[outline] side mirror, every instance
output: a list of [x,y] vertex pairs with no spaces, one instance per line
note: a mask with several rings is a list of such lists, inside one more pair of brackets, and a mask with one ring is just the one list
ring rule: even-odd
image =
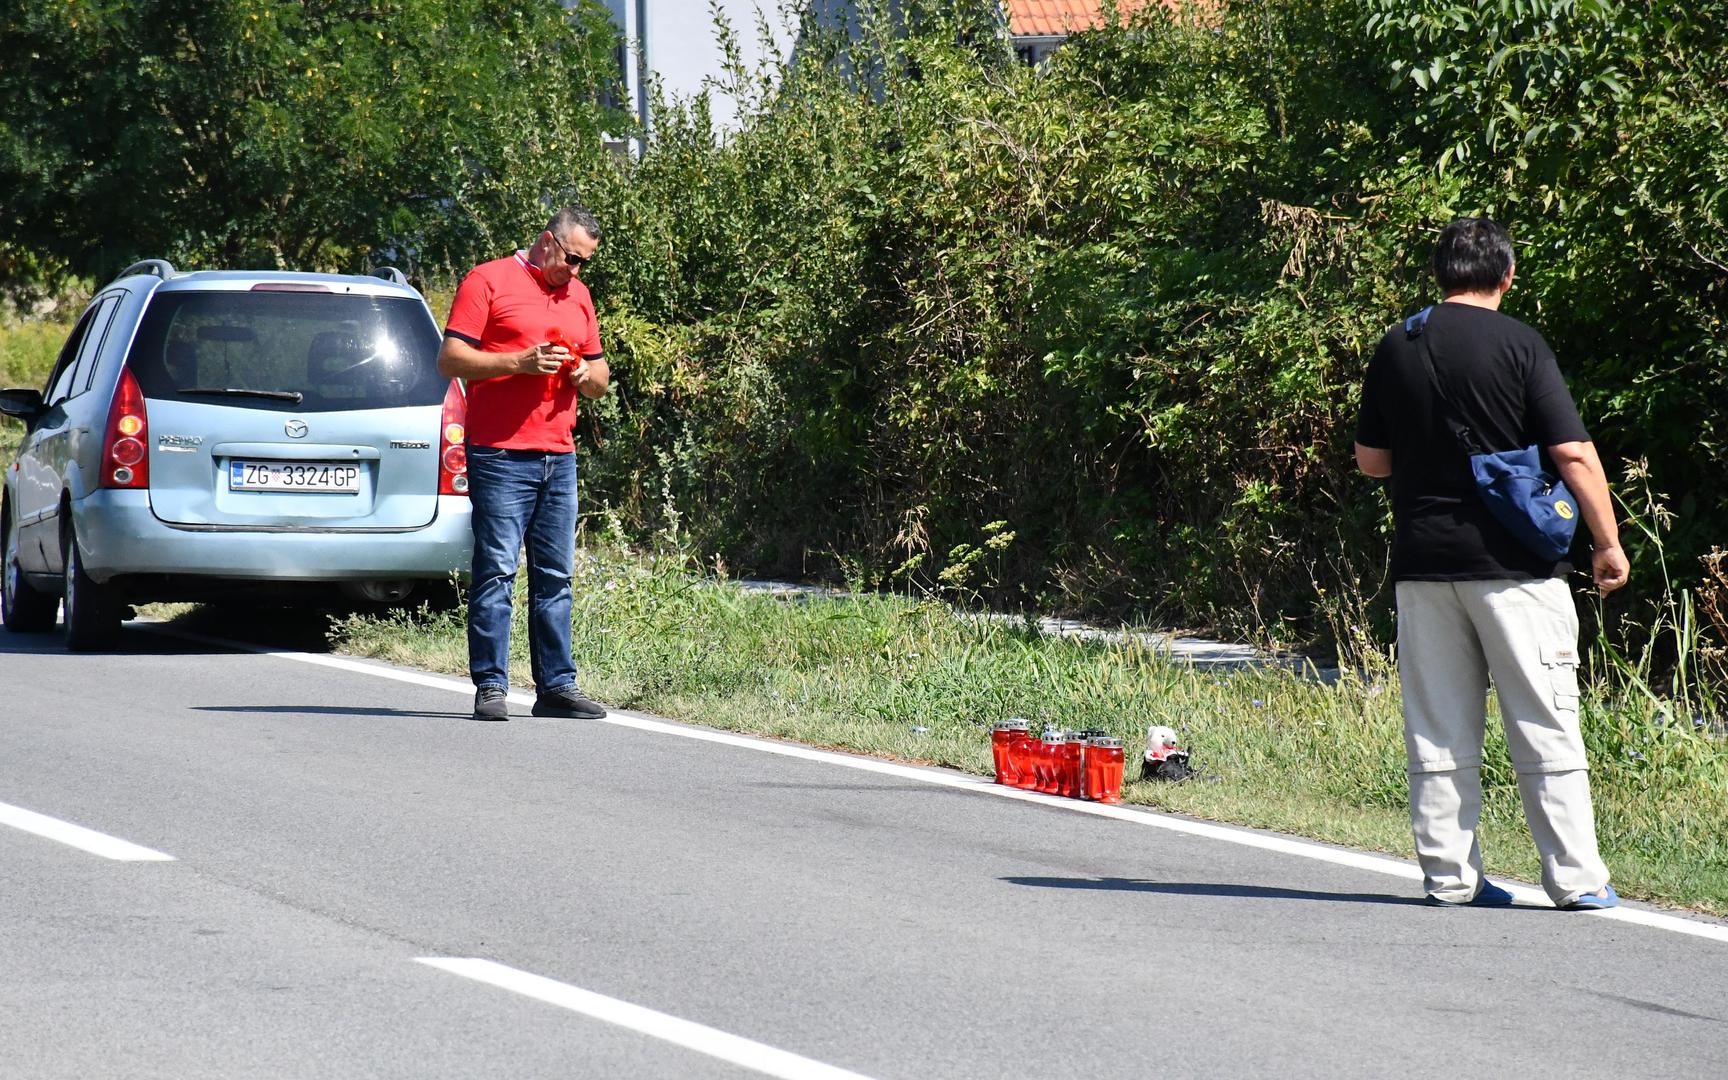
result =
[[33,424],[45,411],[41,392],[32,388],[8,388],[0,391],[0,414],[14,417],[21,420],[27,425]]

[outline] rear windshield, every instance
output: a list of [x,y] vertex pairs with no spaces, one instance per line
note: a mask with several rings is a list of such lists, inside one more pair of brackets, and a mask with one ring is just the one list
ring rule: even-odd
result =
[[127,360],[145,397],[281,411],[321,412],[440,404],[448,384],[435,371],[441,338],[426,306],[415,299],[342,294],[279,292],[169,292],[154,296]]

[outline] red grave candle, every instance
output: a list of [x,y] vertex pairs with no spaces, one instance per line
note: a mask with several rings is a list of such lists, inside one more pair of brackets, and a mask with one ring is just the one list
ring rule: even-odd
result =
[[1121,738],[1105,736],[1093,739],[1089,747],[1088,796],[1096,801],[1111,803],[1120,803],[1124,768],[1124,752]]
[[1060,790],[1060,779],[1065,736],[1058,732],[1046,731],[1042,737],[1040,782],[1038,790],[1048,794],[1058,794]]
[[1065,741],[1061,747],[1062,759],[1060,777],[1059,793],[1066,797],[1081,797],[1083,793],[1083,778],[1084,740],[1080,735],[1071,732],[1066,735]]
[[1028,727],[1025,721],[1010,720],[993,724],[991,739],[995,771],[995,783],[1013,785],[1018,784],[1018,769],[1012,752],[1015,732],[1025,733]]
[[1013,785],[1022,788],[1035,788],[1035,755],[1039,746],[1038,742],[1032,738],[1028,726],[1013,729],[1010,736],[1009,763],[1014,774]]

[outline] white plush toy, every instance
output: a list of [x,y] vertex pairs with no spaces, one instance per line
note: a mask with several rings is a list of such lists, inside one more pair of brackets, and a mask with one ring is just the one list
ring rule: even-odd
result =
[[1147,733],[1147,743],[1143,757],[1141,779],[1179,780],[1187,778],[1191,772],[1188,752],[1179,748],[1177,734],[1171,727],[1160,725],[1151,725]]

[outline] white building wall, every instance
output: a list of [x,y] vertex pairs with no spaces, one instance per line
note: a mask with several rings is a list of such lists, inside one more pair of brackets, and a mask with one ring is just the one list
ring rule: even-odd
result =
[[[652,130],[654,120],[647,89],[639,75],[644,61],[669,99],[687,99],[707,88],[711,88],[711,112],[718,127],[725,131],[737,125],[738,103],[710,84],[724,79],[722,52],[714,29],[713,8],[717,7],[731,25],[747,69],[752,71],[771,48],[785,58],[792,44],[792,31],[788,28],[775,0],[708,0],[602,0],[629,43],[626,67],[629,102]],[[766,14],[775,40],[765,47],[758,30],[759,12]]]

